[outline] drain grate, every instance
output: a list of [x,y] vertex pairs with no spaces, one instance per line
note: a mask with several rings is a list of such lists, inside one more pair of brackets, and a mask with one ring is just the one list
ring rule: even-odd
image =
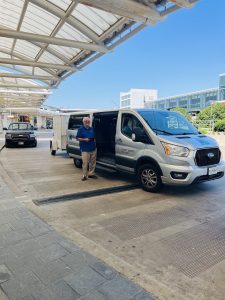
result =
[[54,203],[59,202],[71,201],[76,200],[98,196],[106,195],[108,194],[117,193],[125,191],[128,191],[139,188],[137,184],[130,184],[128,185],[118,186],[107,188],[100,189],[89,191],[82,192],[69,194],[57,196],[38,199],[33,200],[34,203],[39,206],[41,205]]
[[171,226],[183,221],[190,219],[191,215],[187,211],[174,208],[170,208],[159,212],[149,213],[141,212],[115,217],[111,219],[99,222],[100,225],[104,227],[104,229],[110,232],[115,235],[121,240],[128,240],[139,237],[145,234],[151,233],[158,230]]
[[201,224],[186,230],[184,232],[175,234],[167,238],[165,238],[160,241],[161,245],[167,249],[171,260],[172,264],[187,276],[192,278],[200,274],[225,259],[225,216],[213,220],[213,221]]

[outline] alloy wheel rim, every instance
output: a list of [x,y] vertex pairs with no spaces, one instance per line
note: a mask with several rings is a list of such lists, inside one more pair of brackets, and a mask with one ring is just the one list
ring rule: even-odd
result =
[[151,187],[156,186],[157,182],[157,176],[155,172],[151,169],[146,169],[144,170],[143,171],[141,177],[142,183],[146,186]]

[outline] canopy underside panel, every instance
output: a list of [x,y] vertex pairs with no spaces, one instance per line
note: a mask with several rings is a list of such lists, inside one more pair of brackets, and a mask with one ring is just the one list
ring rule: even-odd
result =
[[155,24],[165,19],[166,15],[179,9],[192,7],[198,0],[113,0],[16,0],[0,0],[0,108],[11,106],[32,106],[39,107],[46,99],[49,94],[49,89],[58,87],[62,80],[74,73],[80,71],[88,64],[105,54],[110,52],[118,45],[148,25]]

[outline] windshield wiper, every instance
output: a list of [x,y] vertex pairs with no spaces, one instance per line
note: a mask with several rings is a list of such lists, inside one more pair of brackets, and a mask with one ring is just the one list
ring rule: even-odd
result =
[[179,133],[175,135],[196,135],[198,133],[190,132],[186,133],[188,132],[181,132],[183,133]]
[[172,133],[162,130],[154,128],[151,130],[153,130],[157,133],[156,134],[159,132],[169,135],[174,135]]

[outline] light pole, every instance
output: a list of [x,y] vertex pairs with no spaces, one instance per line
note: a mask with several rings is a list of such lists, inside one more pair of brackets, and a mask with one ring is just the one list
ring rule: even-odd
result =
[[214,131],[214,122],[213,107],[214,101],[211,101],[211,105],[210,118],[210,128],[213,133]]

